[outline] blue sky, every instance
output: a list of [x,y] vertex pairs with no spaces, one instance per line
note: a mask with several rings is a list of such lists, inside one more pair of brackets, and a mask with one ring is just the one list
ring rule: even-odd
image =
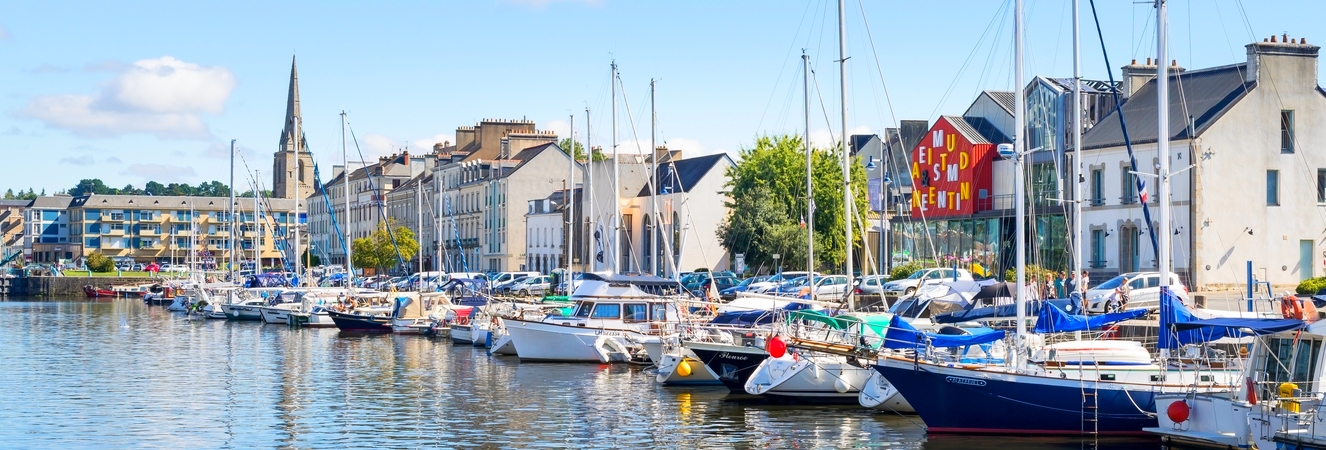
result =
[[[811,128],[818,143],[839,132],[836,1],[687,1],[513,0],[487,2],[335,1],[212,2],[0,2],[0,189],[32,187],[54,192],[95,176],[112,185],[227,180],[227,143],[236,138],[249,169],[263,170],[264,186],[270,189],[271,154],[278,146],[292,54],[298,58],[305,133],[324,173],[340,161],[340,110],[346,110],[365,157],[372,158],[408,147],[421,150],[484,118],[525,118],[565,136],[569,114],[576,114],[577,139],[584,139],[584,109],[592,108],[595,146],[610,141],[609,62],[617,60],[630,109],[619,105],[619,151],[635,151],[637,137],[646,149],[649,137],[648,83],[656,78],[659,140],[692,155],[737,151],[761,134],[802,133],[800,49],[810,53],[820,91],[813,98]],[[981,89],[1012,89],[1012,1],[847,1],[850,130],[877,132],[901,119],[932,119],[939,114],[959,114]],[[1170,11],[1171,56],[1189,69],[1243,62],[1245,44],[1281,32],[1319,44],[1326,41],[1316,24],[1326,13],[1317,1],[1278,1],[1273,9],[1256,2],[1171,0]],[[1026,75],[1072,76],[1070,2],[1028,0]],[[1113,67],[1154,54],[1154,9],[1128,1],[1110,0],[1098,4]],[[1084,77],[1107,78],[1088,4],[1082,4]]]

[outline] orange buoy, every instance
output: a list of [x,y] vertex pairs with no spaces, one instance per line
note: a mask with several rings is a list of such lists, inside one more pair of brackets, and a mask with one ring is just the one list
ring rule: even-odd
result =
[[1167,417],[1176,423],[1181,423],[1187,421],[1190,415],[1191,411],[1190,407],[1187,405],[1186,400],[1181,400],[1170,404],[1167,410]]
[[786,354],[787,348],[785,343],[779,338],[777,336],[770,338],[766,347],[769,355],[775,358],[781,358]]

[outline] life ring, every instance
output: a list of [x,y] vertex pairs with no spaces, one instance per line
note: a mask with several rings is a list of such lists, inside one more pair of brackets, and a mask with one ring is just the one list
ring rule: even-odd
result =
[[1287,319],[1297,319],[1302,320],[1304,316],[1302,306],[1298,299],[1290,296],[1282,296],[1280,306],[1281,308],[1282,316]]

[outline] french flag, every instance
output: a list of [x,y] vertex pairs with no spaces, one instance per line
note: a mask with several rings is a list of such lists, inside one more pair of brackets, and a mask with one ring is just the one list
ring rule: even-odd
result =
[[1141,187],[1139,193],[1139,197],[1142,203],[1147,203],[1149,198],[1149,193],[1148,195],[1147,187],[1145,181],[1140,181]]

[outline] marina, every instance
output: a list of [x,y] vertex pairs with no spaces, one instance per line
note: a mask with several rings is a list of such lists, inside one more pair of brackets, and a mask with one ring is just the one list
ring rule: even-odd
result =
[[1157,438],[1058,438],[926,436],[916,418],[847,406],[802,406],[772,403],[732,394],[723,386],[662,386],[640,368],[624,364],[529,363],[510,356],[488,356],[483,348],[455,345],[445,339],[403,335],[345,335],[334,329],[291,328],[254,321],[194,320],[135,299],[93,301],[81,298],[34,299],[12,298],[0,303],[0,346],[8,356],[0,361],[0,410],[5,446],[32,448],[70,447],[147,448],[441,448],[449,447],[704,448],[715,447],[949,449],[996,447],[1039,449],[1110,449],[1161,448]]

